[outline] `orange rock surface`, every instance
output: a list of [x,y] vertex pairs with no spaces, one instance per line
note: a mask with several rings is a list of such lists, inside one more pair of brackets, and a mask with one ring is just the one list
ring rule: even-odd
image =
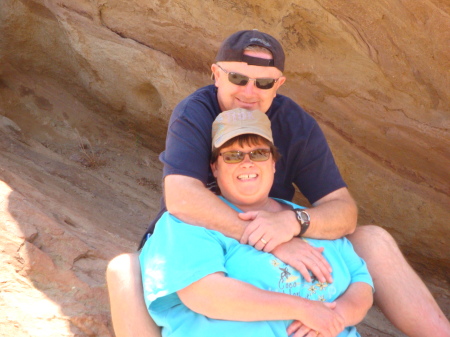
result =
[[[373,0],[241,1],[47,0],[2,0],[0,13],[0,336],[113,336],[104,273],[108,261],[117,254],[135,250],[141,235],[159,207],[161,170],[158,154],[163,149],[167,122],[174,105],[197,88],[211,83],[209,68],[221,41],[236,30],[256,28],[276,36],[285,48],[287,59],[285,75],[288,79],[282,90],[317,119],[325,132],[342,173],[359,205],[359,224],[380,224],[394,236],[408,259],[427,283],[446,314],[450,314],[449,286],[450,258],[450,5],[444,0],[390,1]],[[401,336],[374,307],[360,329],[369,336]]]

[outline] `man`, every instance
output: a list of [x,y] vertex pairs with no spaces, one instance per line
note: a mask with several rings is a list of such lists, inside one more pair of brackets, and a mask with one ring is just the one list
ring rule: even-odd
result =
[[[184,222],[216,230],[228,236],[273,254],[302,273],[306,279],[311,278],[309,271],[322,282],[332,282],[331,271],[320,250],[307,247],[297,235],[313,238],[334,239],[348,235],[358,254],[365,259],[375,282],[375,301],[392,323],[409,336],[449,336],[450,325],[423,283],[406,262],[391,236],[381,228],[373,226],[356,227],[357,208],[339,173],[325,139],[315,120],[290,99],[276,93],[286,79],[282,73],[284,69],[284,53],[279,42],[269,35],[256,31],[241,31],[232,35],[223,43],[211,68],[216,85],[202,88],[185,99],[176,107],[170,121],[165,151],[160,155],[164,166],[164,194],[167,210]],[[293,182],[314,206],[304,212],[295,213],[289,210],[276,213],[263,212],[238,214],[216,199],[210,189],[204,188],[213,180],[208,169],[212,122],[221,111],[230,110],[237,107],[265,112],[271,121],[274,141],[282,156],[277,163],[274,184],[270,196],[291,200],[294,194]],[[122,255],[111,262],[107,274],[114,326],[117,336],[160,336],[144,307],[137,255]]]

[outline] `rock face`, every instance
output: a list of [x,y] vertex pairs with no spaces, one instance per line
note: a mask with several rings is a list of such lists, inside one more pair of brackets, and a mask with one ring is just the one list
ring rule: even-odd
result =
[[[133,251],[150,218],[155,215],[159,205],[161,168],[157,156],[164,146],[165,131],[172,108],[184,97],[201,86],[211,83],[209,67],[222,40],[236,30],[256,28],[272,34],[280,40],[287,54],[286,75],[288,79],[281,92],[294,99],[319,121],[329,141],[339,166],[360,209],[359,224],[376,223],[392,233],[415,268],[427,281],[445,312],[449,315],[450,235],[450,133],[450,5],[444,0],[388,1],[375,0],[325,1],[171,1],[3,0],[0,11],[0,336],[112,336],[104,274],[108,260],[120,253]],[[362,327],[367,335],[400,336],[374,309]]]

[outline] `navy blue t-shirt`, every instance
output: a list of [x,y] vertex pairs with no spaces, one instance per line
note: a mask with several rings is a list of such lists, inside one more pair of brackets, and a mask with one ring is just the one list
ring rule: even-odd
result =
[[[275,181],[269,195],[273,197],[292,201],[295,192],[294,183],[311,203],[338,189],[346,186],[335,163],[333,156],[322,131],[316,121],[297,104],[286,96],[277,94],[267,114],[271,122],[274,144],[282,156],[276,163]],[[160,154],[160,160],[164,163],[163,177],[173,174],[189,176],[197,179],[208,185],[214,181],[210,168],[211,141],[212,123],[221,111],[217,99],[217,88],[213,85],[209,85],[198,90],[180,102],[174,110],[170,119],[166,141],[166,150]],[[150,226],[147,233],[153,231],[155,220]],[[156,220],[166,210],[162,203],[162,209]]]

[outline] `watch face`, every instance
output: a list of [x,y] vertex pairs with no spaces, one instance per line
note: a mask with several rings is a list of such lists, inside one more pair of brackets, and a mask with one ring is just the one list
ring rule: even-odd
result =
[[300,213],[301,220],[304,222],[306,222],[310,221],[309,215],[306,212],[302,211]]

